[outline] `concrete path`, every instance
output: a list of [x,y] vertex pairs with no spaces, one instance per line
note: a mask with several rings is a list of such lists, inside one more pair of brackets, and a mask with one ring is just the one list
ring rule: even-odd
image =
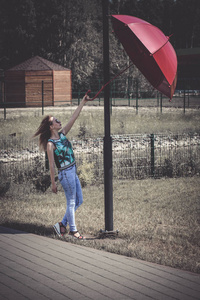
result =
[[138,300],[155,299],[161,300],[174,299],[186,300],[195,299],[200,299],[200,275],[154,264],[139,260],[105,252],[66,242],[6,228],[0,226],[0,256],[1,260],[0,275],[0,299],[18,300],[25,299],[41,300],[45,299],[60,300],[64,299],[83,300],[90,299],[99,300],[110,299],[119,300],[134,299]]

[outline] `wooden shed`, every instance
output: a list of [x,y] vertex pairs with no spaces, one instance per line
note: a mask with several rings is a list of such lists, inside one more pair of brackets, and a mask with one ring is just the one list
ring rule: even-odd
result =
[[6,71],[5,72],[5,94],[4,101],[6,106],[19,107],[42,107],[42,101],[44,106],[49,106],[62,105],[67,103],[71,103],[72,97],[71,70],[47,60],[38,56],[36,56]]

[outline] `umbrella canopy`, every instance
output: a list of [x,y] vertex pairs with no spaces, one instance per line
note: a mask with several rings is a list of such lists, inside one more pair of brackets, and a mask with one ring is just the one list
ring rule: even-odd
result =
[[152,85],[154,87],[165,95],[171,99],[172,98],[176,87],[177,77],[177,57],[174,49],[169,41],[169,37],[166,37],[160,29],[141,19],[132,16],[124,15],[112,15],[112,22],[114,31],[132,61]]

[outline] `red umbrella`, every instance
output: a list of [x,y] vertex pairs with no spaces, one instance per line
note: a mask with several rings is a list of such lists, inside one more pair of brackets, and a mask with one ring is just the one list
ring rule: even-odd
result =
[[177,57],[174,49],[169,41],[169,37],[166,37],[160,29],[141,19],[132,16],[122,15],[112,15],[112,22],[114,31],[119,39],[128,55],[132,61],[152,85],[154,87],[165,95],[171,99],[173,96],[175,90],[177,79]]
[[[112,22],[114,31],[132,61],[152,85],[155,88],[171,99],[172,99],[176,87],[177,77],[177,57],[174,49],[169,41],[169,37],[165,36],[161,30],[147,22],[141,19],[132,16],[124,15],[112,15]],[[126,68],[103,86],[92,100],[94,100],[104,88],[108,84],[113,80],[124,72],[128,68]]]

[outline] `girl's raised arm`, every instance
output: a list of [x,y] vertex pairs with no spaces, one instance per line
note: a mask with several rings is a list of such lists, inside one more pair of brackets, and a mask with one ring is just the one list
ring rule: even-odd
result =
[[69,121],[62,129],[63,134],[65,135],[69,132],[72,127],[74,123],[78,117],[85,103],[90,100],[89,96],[87,95],[85,95],[79,105],[74,112],[72,116]]

